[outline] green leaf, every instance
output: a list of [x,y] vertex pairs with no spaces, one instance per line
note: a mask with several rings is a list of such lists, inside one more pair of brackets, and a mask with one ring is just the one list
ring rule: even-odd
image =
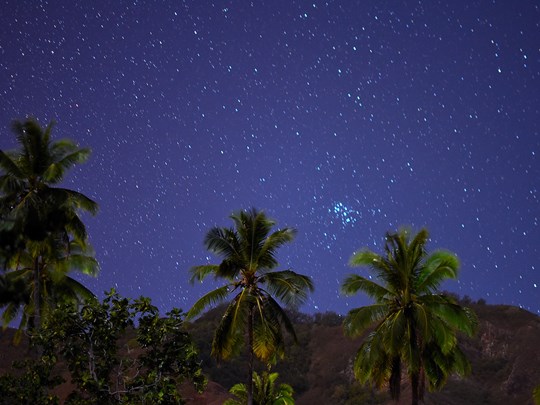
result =
[[370,327],[374,325],[374,323],[379,322],[385,318],[389,310],[388,304],[383,303],[352,309],[344,319],[343,324],[345,334],[349,336],[358,336],[365,332]]
[[220,266],[214,265],[199,265],[201,266],[196,266],[192,267],[189,271],[191,275],[190,280],[190,281],[192,285],[196,281],[202,282],[206,277],[208,275],[212,273],[216,273],[219,267]]
[[192,319],[198,315],[206,308],[210,306],[216,305],[220,303],[226,299],[230,292],[230,288],[229,284],[224,286],[216,289],[206,294],[198,300],[188,312],[186,315],[186,319]]
[[266,284],[268,291],[274,295],[288,307],[292,308],[296,308],[303,304],[307,299],[308,292],[312,292],[314,288],[312,281],[308,276],[301,275],[289,270],[264,273],[259,282]]
[[383,298],[392,296],[392,293],[384,287],[380,285],[373,281],[361,276],[357,275],[351,275],[346,278],[342,284],[341,289],[342,294],[350,296],[356,294],[359,290],[378,301],[383,299]]

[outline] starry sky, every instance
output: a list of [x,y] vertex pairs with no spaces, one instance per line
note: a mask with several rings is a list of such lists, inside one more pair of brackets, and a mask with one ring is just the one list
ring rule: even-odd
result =
[[211,280],[191,287],[187,270],[194,265],[219,262],[203,248],[204,234],[213,226],[230,226],[229,214],[241,208],[258,207],[283,226],[298,228],[297,240],[281,249],[280,266],[312,277],[317,289],[302,308],[303,312],[345,311],[369,303],[366,297],[341,298],[339,284],[350,272],[368,273],[347,267],[350,256],[364,245],[382,253],[384,233],[407,224],[416,229],[426,225],[431,234],[430,249],[445,248],[457,253],[462,263],[459,280],[446,282],[444,289],[492,303],[514,304],[540,314],[539,210],[540,166],[540,3],[536,1],[432,1],[298,1],[294,0],[250,1],[166,1],[0,0],[0,149],[12,149],[17,145],[10,129],[12,120],[33,116],[43,125],[56,120],[55,138],[69,137],[94,150],[89,162],[72,171],[64,184],[94,198],[101,206],[97,217],[84,217],[102,271],[97,279],[79,278],[98,295],[113,287],[126,296],[148,295],[164,311],[176,306],[186,310],[204,293],[218,285]]

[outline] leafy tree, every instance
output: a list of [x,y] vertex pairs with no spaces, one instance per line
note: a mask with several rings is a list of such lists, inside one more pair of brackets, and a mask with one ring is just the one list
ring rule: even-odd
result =
[[533,399],[535,403],[535,404],[540,405],[540,385],[538,386],[536,386],[533,391]]
[[54,359],[48,358],[41,358],[37,361],[16,362],[12,367],[21,371],[16,375],[8,373],[0,375],[0,405],[25,404],[54,405],[61,403],[56,395],[50,393],[50,390],[65,381],[59,376],[52,375],[52,371],[54,367]]
[[[95,295],[83,285],[68,274],[74,270],[93,276],[97,275],[99,267],[89,246],[72,241],[70,242],[67,250],[56,241],[50,241],[46,243],[29,241],[25,250],[19,252],[8,261],[8,265],[12,270],[5,275],[6,285],[11,286],[19,286],[18,292],[25,298],[7,302],[3,315],[3,320],[5,325],[9,324],[23,308],[18,331],[15,335],[15,342],[19,342],[23,328],[27,325],[32,323],[35,307],[35,299],[39,300],[40,315],[46,317],[55,307],[57,303],[69,303],[76,307]],[[39,284],[36,288],[34,284],[35,259],[38,255],[40,258],[39,265],[40,271]],[[32,292],[37,289],[40,291],[39,297],[34,297]],[[48,250],[42,250],[45,246]]]
[[359,336],[373,328],[364,340],[357,353],[354,364],[355,375],[362,382],[371,381],[379,387],[388,382],[392,399],[399,399],[402,367],[405,366],[411,383],[413,405],[423,398],[426,380],[430,389],[439,389],[444,385],[449,374],[453,372],[463,374],[469,371],[470,365],[457,343],[457,331],[465,332],[469,336],[473,334],[477,325],[476,315],[469,309],[462,307],[451,297],[437,293],[437,289],[445,279],[457,277],[459,263],[454,255],[445,251],[437,251],[428,255],[425,246],[428,240],[428,231],[423,229],[413,237],[407,230],[386,234],[385,255],[379,255],[367,249],[361,250],[353,255],[350,261],[352,266],[367,266],[381,283],[359,275],[352,275],[346,278],[342,285],[342,293],[349,295],[362,291],[374,300],[375,304],[351,310],[344,320],[344,331],[351,336]]
[[5,271],[7,267],[7,261],[18,251],[24,248],[24,238],[21,221],[10,220],[4,219],[1,213],[0,214],[0,271]]
[[[32,279],[30,288],[31,294],[25,313],[28,324],[37,328],[41,325],[43,279],[46,266],[55,262],[61,248],[67,256],[73,241],[84,250],[87,240],[85,227],[79,216],[81,210],[94,214],[97,210],[97,204],[83,194],[66,188],[56,187],[63,179],[68,170],[75,165],[86,161],[90,153],[88,148],[79,149],[71,140],[51,141],[52,123],[43,130],[35,120],[29,119],[23,122],[15,121],[13,128],[21,149],[10,151],[0,150],[0,227],[5,233],[7,228],[16,226],[25,243],[24,249],[19,245],[16,250],[31,261]],[[18,266],[8,268],[8,270],[19,270]],[[13,248],[8,257],[13,258]],[[52,274],[52,268],[48,268],[49,274]],[[11,317],[11,308],[7,317]],[[21,242],[15,237],[14,242]]]
[[[188,378],[200,392],[204,388],[205,380],[201,370],[197,351],[189,335],[183,328],[183,315],[180,310],[174,309],[161,318],[156,307],[152,305],[150,299],[142,297],[133,301],[121,297],[112,289],[101,303],[96,299],[90,299],[79,311],[69,304],[58,308],[45,321],[34,342],[43,348],[42,359],[53,358],[62,358],[69,369],[72,383],[77,387],[68,397],[68,403],[85,404],[129,404],[133,403],[176,404],[184,403],[178,389],[179,384]],[[134,330],[136,321],[139,326]]]
[[284,341],[282,326],[297,340],[292,323],[283,309],[274,297],[288,307],[296,307],[305,301],[308,292],[313,290],[313,284],[307,276],[298,274],[290,270],[272,271],[278,264],[275,256],[278,248],[292,240],[295,234],[295,229],[286,228],[270,233],[275,222],[267,217],[264,212],[253,210],[236,212],[231,216],[236,228],[212,228],[207,234],[204,242],[208,250],[223,258],[219,265],[207,265],[197,266],[191,269],[192,280],[202,281],[209,274],[227,281],[225,285],[201,297],[188,312],[187,317],[192,318],[198,315],[207,307],[225,301],[232,293],[233,297],[226,310],[215,333],[212,345],[212,354],[219,359],[226,359],[238,353],[245,340],[247,340],[248,360],[247,403],[253,405],[253,361],[255,356],[268,363],[284,355]]
[[[254,385],[253,401],[254,405],[294,405],[293,388],[287,384],[281,384],[276,388],[276,381],[278,377],[278,373],[271,373],[264,371],[259,375],[256,371],[253,375],[253,387]],[[245,384],[235,384],[230,390],[230,393],[239,399],[230,399],[225,401],[223,405],[243,405],[247,403],[248,393],[247,388]]]

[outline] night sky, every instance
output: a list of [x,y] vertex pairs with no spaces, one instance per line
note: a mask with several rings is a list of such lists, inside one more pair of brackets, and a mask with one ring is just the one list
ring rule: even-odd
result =
[[55,139],[68,137],[94,150],[89,162],[72,171],[63,185],[79,190],[99,202],[100,213],[84,218],[102,270],[97,280],[80,277],[98,296],[113,286],[126,296],[148,295],[164,311],[177,306],[187,311],[198,297],[217,285],[210,280],[191,287],[187,270],[192,266],[220,260],[204,250],[203,237],[212,226],[231,226],[229,215],[240,208],[258,207],[278,221],[278,225],[298,228],[297,240],[280,250],[280,266],[311,276],[317,289],[301,310],[344,312],[369,302],[366,297],[341,298],[339,283],[351,272],[368,273],[347,266],[351,254],[365,245],[381,253],[385,232],[404,225],[431,230],[429,249],[445,248],[457,253],[462,263],[459,280],[446,282],[444,289],[492,303],[513,304],[540,314],[540,195],[540,3],[536,1],[269,1],[42,1],[0,0],[0,149],[12,149],[17,145],[10,129],[12,120],[33,116],[43,125],[55,119]]

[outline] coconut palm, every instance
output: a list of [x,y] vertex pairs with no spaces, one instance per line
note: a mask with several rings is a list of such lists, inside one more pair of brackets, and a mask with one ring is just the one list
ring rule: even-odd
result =
[[[82,284],[69,275],[75,271],[88,275],[96,276],[99,269],[98,264],[89,245],[71,241],[67,250],[63,241],[50,241],[44,242],[29,241],[26,249],[13,256],[8,263],[10,270],[5,276],[7,284],[24,286],[22,293],[24,299],[7,303],[2,318],[5,326],[21,314],[19,327],[15,337],[15,343],[20,340],[22,330],[27,326],[35,327],[36,313],[40,311],[38,320],[44,318],[55,308],[58,303],[69,303],[78,306],[95,295]],[[39,264],[39,285],[35,285],[34,272],[37,260]],[[38,306],[34,300],[36,288],[40,290]]]
[[278,265],[276,258],[277,249],[292,240],[296,232],[293,228],[286,228],[270,233],[275,222],[267,217],[264,212],[253,209],[249,211],[239,211],[230,216],[236,228],[212,228],[207,234],[204,241],[206,248],[222,258],[220,265],[209,265],[197,266],[191,269],[191,281],[201,281],[209,274],[227,280],[225,285],[201,297],[188,312],[187,317],[192,318],[198,315],[207,307],[218,304],[232,295],[232,299],[227,308],[215,333],[212,345],[212,354],[219,359],[225,359],[238,353],[246,339],[248,354],[248,379],[247,384],[248,404],[253,405],[253,361],[255,356],[268,363],[284,355],[284,342],[282,327],[296,340],[296,335],[292,323],[278,301],[290,308],[296,308],[306,300],[308,292],[313,290],[313,285],[309,277],[298,274],[290,270],[273,271]]
[[[254,395],[253,401],[254,405],[294,405],[295,403],[293,396],[294,390],[289,384],[281,384],[276,387],[276,381],[278,377],[278,373],[270,373],[265,371],[260,376],[257,372],[253,374]],[[223,405],[243,405],[247,403],[247,389],[245,384],[236,384],[228,391],[238,399],[229,399],[225,401]]]
[[388,384],[392,398],[399,400],[402,368],[406,368],[412,391],[412,405],[422,399],[426,383],[431,390],[443,387],[449,374],[453,372],[463,374],[469,371],[470,365],[457,344],[457,331],[472,335],[477,327],[477,318],[470,309],[462,307],[451,297],[438,293],[437,289],[445,279],[457,277],[459,264],[458,259],[451,252],[439,251],[428,254],[425,247],[429,235],[425,228],[413,237],[408,230],[386,234],[385,255],[379,255],[367,249],[360,250],[351,257],[351,266],[367,266],[380,282],[358,275],[352,275],[346,278],[342,285],[342,292],[348,296],[362,291],[374,300],[374,304],[351,310],[344,320],[344,331],[351,336],[358,336],[370,331],[357,352],[354,365],[355,376],[362,382],[370,381],[379,387]]
[[80,149],[70,140],[51,141],[52,123],[43,130],[35,120],[29,119],[23,122],[15,121],[13,128],[21,149],[10,151],[0,151],[0,220],[4,223],[15,223],[19,225],[26,243],[34,243],[30,248],[24,247],[33,259],[32,273],[33,279],[32,295],[29,307],[32,311],[33,325],[39,328],[41,321],[41,294],[43,263],[55,263],[46,256],[49,252],[59,250],[58,243],[62,241],[65,252],[69,252],[71,240],[75,242],[83,248],[87,241],[86,229],[79,215],[81,210],[95,214],[98,205],[89,198],[78,192],[57,186],[63,179],[68,170],[76,164],[86,161],[90,152],[87,148]]

